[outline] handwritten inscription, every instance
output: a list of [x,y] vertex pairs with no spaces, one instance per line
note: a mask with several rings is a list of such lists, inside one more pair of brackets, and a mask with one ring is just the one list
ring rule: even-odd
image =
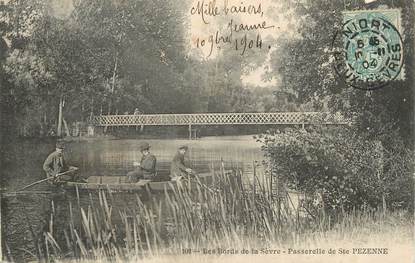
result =
[[212,29],[213,33],[193,37],[193,43],[196,48],[206,50],[206,57],[210,57],[216,49],[220,49],[223,47],[230,47],[237,51],[243,56],[248,50],[261,49],[265,46],[262,39],[262,33],[275,27],[275,25],[270,24],[264,16],[264,7],[262,3],[247,4],[241,1],[224,0],[220,1],[213,0],[209,1],[201,0],[203,1],[195,1],[190,10],[190,15],[199,19],[206,28]]
[[196,6],[193,6],[191,9],[191,15],[199,15],[205,24],[209,24],[209,23],[206,18],[208,16],[215,16],[220,15],[218,7],[216,5],[216,0],[213,0],[213,1],[206,3],[204,2],[206,1],[198,1]]

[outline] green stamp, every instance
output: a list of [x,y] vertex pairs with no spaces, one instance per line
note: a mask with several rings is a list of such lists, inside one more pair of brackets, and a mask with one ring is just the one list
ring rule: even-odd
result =
[[400,24],[400,15],[399,10],[386,10],[382,11],[368,11],[344,12],[343,25],[342,30],[337,35],[341,50],[334,53],[336,63],[334,67],[336,73],[348,84],[358,89],[371,90],[383,87],[393,80],[402,79],[403,57],[403,44],[401,36],[399,32]]

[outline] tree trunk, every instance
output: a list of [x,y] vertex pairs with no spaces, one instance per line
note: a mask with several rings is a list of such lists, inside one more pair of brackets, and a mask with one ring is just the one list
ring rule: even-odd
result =
[[81,122],[85,121],[84,120],[85,105],[84,101],[83,103],[82,101],[81,108],[81,117],[80,115],[81,119]]
[[[115,89],[116,73],[118,65],[118,55],[116,54],[114,67],[113,71],[112,82],[111,92],[109,104],[108,110],[108,114],[106,115],[110,115],[111,113],[112,102],[113,96]],[[107,131],[108,126],[105,126],[104,129],[104,133],[108,132]]]
[[118,55],[116,54],[114,66],[112,78],[111,91],[110,99],[109,103],[108,114],[109,115],[111,114],[112,102],[113,96],[115,89],[116,75],[118,64]]
[[94,108],[94,99],[92,96],[90,108],[90,113],[89,120],[92,120],[93,116]]
[[60,137],[62,136],[62,121],[63,115],[62,117],[63,105],[63,98],[61,95],[59,103],[58,124],[57,131],[57,136]]
[[65,129],[66,136],[71,136],[70,131],[68,127],[67,123],[63,117],[62,119]]

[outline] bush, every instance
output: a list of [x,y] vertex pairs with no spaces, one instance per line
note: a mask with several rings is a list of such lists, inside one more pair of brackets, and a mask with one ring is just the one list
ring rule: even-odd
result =
[[263,150],[272,173],[280,177],[285,183],[288,188],[311,194],[321,193],[326,208],[332,210],[342,209],[347,210],[364,208],[377,208],[382,206],[384,200],[389,208],[406,208],[411,205],[413,180],[410,173],[412,156],[410,152],[401,147],[399,141],[391,143],[386,149],[380,140],[366,138],[354,131],[352,127],[333,128],[290,129],[283,131],[269,132],[260,136],[258,140],[263,143]]

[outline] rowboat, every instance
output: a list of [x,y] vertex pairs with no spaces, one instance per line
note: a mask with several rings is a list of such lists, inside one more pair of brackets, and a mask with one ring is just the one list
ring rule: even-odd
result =
[[[143,192],[148,190],[153,192],[170,191],[177,187],[185,187],[197,189],[198,185],[202,187],[212,185],[218,180],[220,175],[216,175],[213,173],[202,173],[188,178],[184,178],[180,180],[161,181],[141,180],[135,183],[128,182],[126,176],[91,176],[86,179],[86,182],[65,182],[62,186],[66,189],[91,190],[108,190],[112,192]],[[223,175],[229,176],[230,172],[226,171]]]
[[86,182],[65,182],[60,185],[65,189],[92,190],[109,190],[113,192],[134,191],[142,191],[146,189],[145,187],[149,184],[149,180],[141,180],[136,183],[131,183],[127,182],[126,176],[91,176],[86,179]]

